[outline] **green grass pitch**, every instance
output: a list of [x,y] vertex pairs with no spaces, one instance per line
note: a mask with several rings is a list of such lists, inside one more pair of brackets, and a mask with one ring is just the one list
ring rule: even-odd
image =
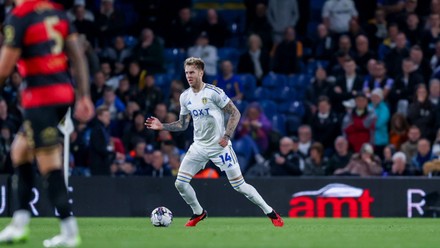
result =
[[[83,242],[82,247],[152,247],[156,248],[165,247],[204,247],[216,247],[220,248],[239,247],[357,247],[440,247],[440,219],[394,219],[390,218],[368,219],[285,219],[285,227],[275,229],[267,218],[219,218],[211,217],[199,223],[198,227],[184,228],[187,218],[175,218],[171,226],[166,228],[158,228],[151,225],[149,219],[145,218],[79,218],[80,229]],[[31,236],[28,242],[13,247],[41,247],[43,239],[50,237],[58,232],[58,221],[53,218],[34,218],[31,223]],[[10,218],[0,218],[1,228],[9,222]]]

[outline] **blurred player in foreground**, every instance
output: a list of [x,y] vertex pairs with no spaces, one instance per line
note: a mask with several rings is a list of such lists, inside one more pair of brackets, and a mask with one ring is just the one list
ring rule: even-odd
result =
[[68,64],[66,51],[74,66],[75,78],[78,88],[76,97],[75,118],[85,123],[92,118],[94,113],[93,105],[89,96],[88,75],[86,61],[76,33],[73,29],[61,7],[44,0],[16,0],[16,7],[6,21],[4,29],[5,40],[0,52],[0,87],[12,72],[17,62],[20,73],[26,77],[27,85],[21,93],[21,104],[24,110],[24,122],[12,145],[11,157],[15,168],[15,175],[12,183],[14,192],[18,194],[18,208],[14,213],[11,223],[0,232],[0,243],[11,243],[25,241],[29,236],[29,224],[31,215],[29,203],[31,199],[34,176],[31,162],[36,158],[39,170],[45,182],[50,200],[58,212],[61,223],[61,233],[43,242],[44,247],[57,247],[61,246],[72,247],[80,245],[80,238],[76,221],[72,215],[62,171],[62,150],[59,143],[59,133],[56,127],[75,100],[75,93],[68,75]]
[[[225,172],[230,183],[235,190],[243,194],[251,201],[260,207],[263,211],[271,220],[274,226],[280,227],[284,225],[282,218],[266,203],[254,187],[246,183],[243,177],[234,151],[230,140],[233,135],[241,116],[239,111],[223,90],[210,84],[206,84],[202,80],[204,72],[204,63],[202,59],[190,57],[184,63],[186,78],[190,86],[190,88],[183,92],[180,97],[180,103],[181,107],[179,120],[175,122],[163,124],[155,117],[151,117],[146,120],[145,125],[150,129],[157,130],[180,131],[186,130],[192,115],[194,126],[194,142],[189,149],[179,169],[175,185],[180,194],[193,211],[193,215],[185,226],[196,226],[198,222],[207,217],[207,211],[202,208],[198,201],[194,190],[190,184],[190,182],[194,175],[203,168],[209,160]],[[225,131],[224,122],[224,112],[230,115]]]

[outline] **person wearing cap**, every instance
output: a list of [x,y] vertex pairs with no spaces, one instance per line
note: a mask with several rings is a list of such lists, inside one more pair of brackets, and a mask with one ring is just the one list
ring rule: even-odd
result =
[[298,176],[302,174],[300,167],[300,161],[304,159],[299,152],[294,152],[293,148],[298,142],[297,137],[295,143],[292,138],[288,137],[282,137],[279,143],[279,151],[273,154],[269,162],[271,176]]
[[374,111],[370,110],[368,107],[368,99],[364,93],[358,93],[355,99],[355,108],[351,112],[347,112],[343,119],[343,123],[342,128],[345,135],[350,145],[350,148],[355,152],[359,152],[361,148],[362,144],[371,142],[374,138],[374,134],[376,118]]
[[381,175],[383,170],[381,166],[381,162],[379,157],[374,154],[374,150],[372,145],[368,143],[364,143],[361,148],[359,152],[353,155],[348,165],[342,169],[338,169],[335,171],[335,175],[344,175],[365,177],[370,176],[377,176]]
[[376,118],[374,134],[374,143],[373,141],[375,152],[382,158],[382,152],[385,146],[389,144],[389,139],[388,126],[390,118],[390,112],[387,105],[383,100],[383,92],[381,88],[377,88],[372,91],[371,96],[371,102],[369,106],[372,110],[373,108]]
[[[201,32],[198,37],[194,45],[188,49],[188,56],[191,57],[201,58],[205,63],[205,75],[212,78],[217,76],[217,71],[218,53],[217,48],[211,45],[210,46],[210,42],[207,32]],[[211,81],[207,83],[212,83],[212,81]]]

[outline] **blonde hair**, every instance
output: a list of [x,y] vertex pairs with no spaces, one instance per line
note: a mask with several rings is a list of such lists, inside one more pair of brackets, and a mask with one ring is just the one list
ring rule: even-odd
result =
[[190,57],[185,60],[184,64],[185,68],[187,66],[194,66],[198,69],[203,71],[205,66],[204,61],[200,58]]

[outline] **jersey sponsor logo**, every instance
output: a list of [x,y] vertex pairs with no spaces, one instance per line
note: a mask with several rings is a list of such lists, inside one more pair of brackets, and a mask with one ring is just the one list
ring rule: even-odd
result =
[[191,112],[194,117],[201,116],[205,116],[209,115],[209,108],[204,108],[206,109],[197,109],[199,110],[195,109],[191,111]]
[[205,97],[202,98],[202,102],[205,106],[206,105],[208,101],[209,100]]
[[5,26],[4,28],[5,44],[12,44],[14,40],[15,34],[15,30],[13,26],[9,25]]

